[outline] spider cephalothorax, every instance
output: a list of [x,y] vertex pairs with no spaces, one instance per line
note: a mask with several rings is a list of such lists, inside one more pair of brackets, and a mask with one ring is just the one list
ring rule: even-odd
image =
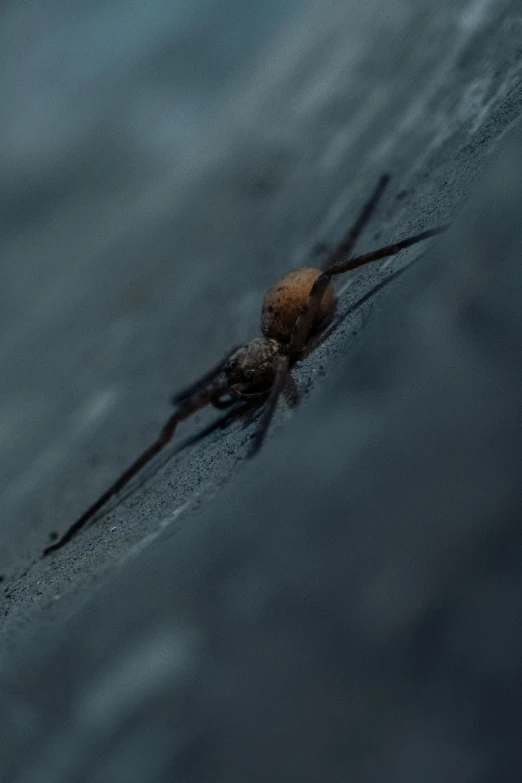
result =
[[276,339],[262,338],[254,338],[249,343],[233,352],[226,362],[224,368],[224,373],[228,384],[227,393],[236,398],[242,398],[247,392],[256,393],[269,389],[273,381],[273,359],[279,348],[279,344]]
[[255,338],[242,347],[235,349],[222,361],[202,378],[174,397],[176,409],[164,426],[158,438],[70,528],[59,541],[46,548],[44,555],[61,547],[111,498],[119,492],[171,439],[178,423],[206,405],[211,404],[219,408],[226,407],[238,400],[254,403],[267,400],[251,449],[250,456],[259,450],[271,420],[278,399],[292,366],[303,354],[311,335],[323,326],[334,315],[336,300],[331,278],[365,264],[397,253],[401,250],[442,231],[445,227],[432,229],[358,257],[351,256],[356,241],[371,215],[388,181],[388,176],[382,176],[371,198],[365,204],[353,226],[320,269],[305,267],[293,270],[282,277],[268,290],[263,302],[261,320],[262,337]]

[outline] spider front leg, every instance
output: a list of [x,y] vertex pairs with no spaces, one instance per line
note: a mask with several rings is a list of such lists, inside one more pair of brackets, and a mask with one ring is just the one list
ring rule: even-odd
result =
[[330,277],[334,275],[341,274],[358,268],[371,262],[385,258],[399,253],[400,251],[443,232],[448,229],[449,225],[445,225],[435,228],[426,230],[403,240],[384,246],[378,249],[356,257],[337,262],[325,269],[324,274]]
[[[220,374],[223,370],[229,358],[238,350],[239,345],[230,350],[223,359],[204,375],[196,381],[184,389],[174,395],[171,400],[174,405],[179,405],[189,398],[194,396],[198,392],[207,388]],[[223,407],[227,407],[227,404],[220,404],[218,396],[214,395],[214,397],[210,402],[218,408]]]
[[[307,343],[311,330],[316,320],[321,301],[331,281],[332,276],[345,273],[377,260],[397,254],[402,250],[422,241],[432,237],[446,230],[448,226],[442,226],[433,229],[429,229],[416,235],[383,247],[379,249],[356,257],[338,261],[332,264],[319,275],[312,286],[307,300],[301,308],[290,338],[290,354],[292,360],[298,357]],[[338,255],[334,252],[333,259]]]
[[370,219],[390,179],[390,175],[386,174],[380,178],[374,191],[368,200],[363,206],[353,225],[349,229],[345,236],[322,265],[322,269],[324,270],[329,268],[340,259],[348,257],[351,253],[360,235]]
[[272,365],[274,377],[266,406],[262,414],[248,457],[252,457],[260,450],[272,418],[279,397],[284,385],[290,366],[290,358],[287,345],[282,345],[273,360]]
[[[244,373],[247,382],[232,384],[228,389],[228,393],[233,400],[239,400],[247,402],[258,402],[267,398],[271,388],[266,385],[270,383],[270,375],[272,372],[272,362],[265,362],[258,367],[247,369]],[[250,388],[258,390],[249,391]]]
[[171,440],[175,432],[177,424],[225,393],[227,389],[226,379],[219,375],[207,385],[200,388],[194,387],[195,391],[182,399],[176,411],[172,414],[164,425],[158,437],[130,466],[74,523],[63,535],[59,540],[46,548],[43,553],[44,557],[64,546],[83,527],[91,520],[104,505],[121,491],[141,469],[151,461]]

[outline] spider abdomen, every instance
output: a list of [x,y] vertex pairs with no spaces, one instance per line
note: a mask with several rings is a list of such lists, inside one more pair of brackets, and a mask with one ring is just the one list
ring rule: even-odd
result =
[[[307,301],[314,282],[322,273],[321,269],[302,267],[291,271],[278,280],[267,292],[263,301],[261,320],[261,328],[264,335],[285,342],[289,341],[297,318],[302,307]],[[317,326],[331,317],[335,309],[336,303],[334,287],[329,283],[319,305],[313,326]]]

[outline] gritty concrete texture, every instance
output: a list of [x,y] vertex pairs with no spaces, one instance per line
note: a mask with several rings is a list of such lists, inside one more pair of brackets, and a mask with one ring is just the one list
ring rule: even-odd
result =
[[[23,3],[7,5],[0,30],[7,66],[1,88],[9,122],[3,124],[2,197],[8,217],[3,230],[2,336],[0,569],[1,574],[0,745],[2,783],[42,781],[430,781],[520,780],[520,562],[517,524],[520,505],[521,135],[513,128],[522,106],[521,13],[517,2],[332,2],[269,4],[262,15],[249,3],[201,3],[179,17],[155,4],[144,18],[115,4],[86,6],[82,15],[52,4],[44,21]],[[339,328],[294,371],[303,402],[294,412],[281,405],[272,436],[255,462],[244,459],[256,422],[237,421],[190,445],[186,441],[217,417],[209,411],[187,423],[167,452],[116,504],[51,558],[39,559],[52,531],[63,532],[154,436],[169,413],[168,396],[209,368],[228,348],[257,334],[262,294],[274,279],[295,265],[319,263],[343,233],[384,170],[393,173],[392,183],[359,247],[363,251],[430,226],[455,221],[447,235],[340,282]],[[416,257],[420,262],[383,284]]]

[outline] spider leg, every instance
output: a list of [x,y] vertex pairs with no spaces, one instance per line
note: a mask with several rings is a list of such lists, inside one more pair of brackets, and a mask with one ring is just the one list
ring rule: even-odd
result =
[[259,405],[248,404],[248,407],[245,414],[242,418],[243,418],[243,422],[242,429],[246,429],[251,424],[259,419],[261,412]]
[[447,226],[430,229],[408,238],[363,255],[335,263],[324,271],[314,282],[307,300],[303,306],[294,326],[290,340],[290,354],[293,361],[299,357],[306,344],[316,316],[317,310],[325,291],[328,286],[333,275],[340,274],[379,259],[396,254],[402,250],[421,241],[429,238],[446,230]]
[[[252,410],[252,403],[238,402],[234,401],[234,405],[229,407],[226,413],[212,422],[207,426],[190,436],[178,442],[176,448],[169,453],[157,458],[155,465],[155,471],[161,470],[164,466],[174,455],[178,455],[187,449],[203,440],[217,430],[224,430],[232,423],[237,420],[244,421],[248,412]],[[150,478],[150,473],[144,471],[143,475],[139,477],[139,481],[132,485],[132,490],[126,493],[124,491],[119,495],[118,502],[124,499],[137,488],[141,488]]]
[[197,392],[206,387],[219,375],[230,356],[238,350],[239,346],[236,346],[228,352],[224,358],[209,371],[199,379],[187,387],[176,393],[171,399],[172,404],[177,405],[181,404],[182,402],[191,397]]
[[275,356],[273,360],[274,379],[270,391],[266,406],[261,415],[260,422],[251,447],[248,457],[251,457],[258,453],[261,447],[274,413],[277,402],[284,385],[289,370],[290,360],[287,346],[283,346]]
[[445,225],[424,231],[405,239],[359,256],[340,261],[325,269],[324,274],[330,276],[340,274],[362,266],[366,264],[398,253],[402,250],[445,231],[450,226]]
[[189,447],[196,444],[217,430],[226,429],[229,425],[235,421],[245,417],[245,415],[252,407],[247,403],[242,403],[234,401],[234,407],[229,409],[228,412],[220,417],[199,432],[185,439],[178,447],[175,453],[179,453]]
[[[272,361],[266,362],[254,369],[247,370],[245,374],[247,379],[245,383],[237,383],[228,387],[227,392],[234,400],[240,400],[254,402],[266,399],[270,391],[270,386],[266,387],[267,382],[267,373],[273,370]],[[266,386],[258,391],[248,391],[247,389],[261,386]]]
[[363,206],[355,222],[342,240],[320,267],[324,270],[328,269],[340,259],[349,256],[353,249],[357,240],[370,218],[376,207],[378,202],[388,183],[390,178],[388,174],[384,174],[380,179],[373,193],[367,202]]
[[373,297],[381,290],[400,277],[408,271],[412,267],[420,262],[423,256],[421,255],[403,267],[393,272],[379,282],[365,293],[361,298],[356,301],[341,315],[336,318],[323,330],[313,336],[306,344],[299,357],[300,360],[307,357],[322,345],[339,327],[344,320],[358,310],[362,305]]
[[223,393],[224,389],[216,384],[196,392],[190,397],[181,402],[179,407],[168,419],[164,425],[158,437],[120,476],[73,524],[58,541],[44,549],[43,557],[59,549],[72,539],[74,535],[92,519],[95,515],[110,499],[121,491],[138,472],[158,454],[169,442],[173,437],[177,424],[198,410],[210,403],[213,397]]
[[115,495],[161,450],[171,438],[179,419],[177,412],[169,418],[158,439],[151,444],[132,464],[76,521],[57,542],[44,549],[43,557],[59,549],[72,539],[75,534]]

